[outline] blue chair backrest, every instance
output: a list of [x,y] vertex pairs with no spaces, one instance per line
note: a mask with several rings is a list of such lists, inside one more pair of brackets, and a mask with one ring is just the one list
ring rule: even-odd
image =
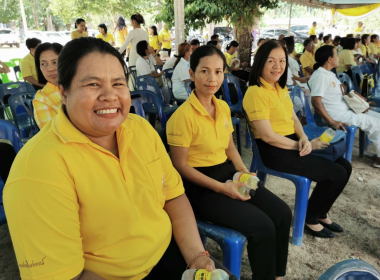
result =
[[166,69],[162,72],[164,72],[164,76],[167,87],[168,86],[170,94],[170,97],[172,101],[176,101],[176,100],[173,93],[172,88],[172,77],[174,70],[174,68],[168,68],[170,69]]
[[362,71],[363,75],[365,74],[369,75],[373,73],[371,72],[370,68],[365,64],[361,64],[363,65],[359,65],[360,70]]
[[190,97],[190,95],[192,91],[191,87],[190,86],[190,85],[192,81],[188,81],[186,82],[185,83],[185,87],[188,94]]
[[225,78],[223,82],[223,92],[225,100],[229,106],[232,106],[231,98],[228,86],[228,84],[232,83],[234,85],[237,95],[240,104],[241,103],[243,102],[243,96],[238,80],[234,75],[230,74],[225,74],[224,76]]
[[154,66],[156,70],[160,70],[160,72],[162,72],[163,66],[164,65],[154,65]]
[[361,92],[360,85],[360,84],[363,79],[363,74],[361,70],[358,66],[351,66],[351,69],[353,78],[353,82],[355,90],[359,93]]
[[10,96],[9,100],[9,104],[13,117],[14,122],[21,136],[21,128],[28,128],[29,130],[28,137],[31,137],[37,133],[39,129],[34,120],[33,104],[32,102],[35,96],[36,92],[31,90],[30,92],[20,93],[14,94]]
[[303,91],[300,87],[296,86],[295,86],[291,94],[294,96],[298,96],[301,100],[303,104],[303,107],[305,111],[306,115],[307,124],[315,124],[314,118],[311,110],[310,105]]
[[23,145],[20,137],[18,132],[16,128],[11,122],[4,120],[0,120],[0,139],[4,139],[9,140],[12,144],[16,154],[19,152]]
[[[153,77],[147,75],[143,75],[136,78],[136,85],[138,90],[147,90],[155,93],[161,103],[161,104],[163,107],[165,103],[164,100],[162,93],[157,83]],[[154,91],[151,90],[154,89]]]
[[337,76],[338,78],[342,84],[346,84],[347,85],[347,89],[349,93],[351,90],[355,90],[354,85],[351,79],[347,74],[343,73],[338,73]]
[[35,91],[34,87],[29,83],[25,82],[14,82],[10,83],[2,84],[0,86],[0,99],[4,102],[2,103],[7,104],[7,100],[9,97],[9,96],[17,93],[26,92]]
[[167,119],[163,111],[163,109],[159,100],[156,95],[152,92],[147,90],[139,90],[135,91],[131,91],[131,104],[135,109],[135,113],[145,118],[144,105],[154,106],[157,111],[158,116],[160,120],[161,124],[162,127],[166,127]]
[[164,77],[167,79],[171,80],[172,79],[173,71],[174,73],[174,68],[170,68],[165,70],[164,71]]
[[303,78],[304,77],[303,72],[302,65],[300,65],[300,71],[299,69],[300,75],[300,77]]

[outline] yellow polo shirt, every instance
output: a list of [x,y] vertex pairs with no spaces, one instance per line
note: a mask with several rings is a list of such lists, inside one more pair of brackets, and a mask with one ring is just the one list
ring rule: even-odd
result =
[[160,46],[159,46],[162,42],[161,36],[159,35],[153,36],[149,35],[149,43],[151,47],[155,50],[159,49]]
[[117,30],[115,31],[116,47],[119,48],[121,47],[125,40],[128,34],[128,31],[127,27],[125,27],[121,30]]
[[165,201],[178,197],[184,193],[183,185],[180,176],[174,168],[158,134],[146,120],[131,113],[116,132],[120,159],[91,141],[72,124],[61,107],[57,116],[26,144],[18,154],[12,166],[4,191],[4,203],[8,224],[22,279],[55,280],[65,280],[74,278],[84,269],[92,271],[109,280],[138,280],[144,278],[162,257],[172,239],[172,228],[170,218],[164,209]]
[[33,101],[34,118],[39,128],[41,129],[53,118],[57,115],[62,102],[61,101],[61,95],[58,87],[54,85],[49,82],[48,81],[44,88],[38,91],[37,92]]
[[[293,114],[293,104],[286,86],[282,89],[277,82],[274,88],[263,79],[259,78],[263,86],[252,86],[248,88],[243,100],[243,107],[250,121],[265,120],[269,120],[273,130],[276,133],[284,136],[294,134],[294,122],[292,118]],[[251,126],[255,139],[260,138],[255,128]]]
[[[370,48],[365,46],[362,44],[360,47],[360,48],[362,52],[365,57],[370,54],[372,53]],[[367,53],[368,50],[368,55]]]
[[230,139],[230,135],[233,131],[230,109],[225,101],[220,100],[212,95],[212,100],[215,105],[216,111],[216,116],[214,120],[199,101],[193,91],[185,103],[182,104],[170,118],[167,124],[166,130],[167,134],[168,144],[172,146],[184,147],[189,148],[187,164],[192,167],[206,167],[220,164],[228,160],[225,151],[228,147]]
[[308,33],[310,37],[312,35],[317,35],[316,32],[316,27],[311,27]]
[[[167,40],[171,39],[171,35],[170,31],[163,29],[162,29],[159,34],[160,35],[162,40]],[[169,49],[171,49],[171,41],[163,41],[163,43],[162,48]]]
[[111,43],[115,42],[115,40],[112,34],[111,33],[107,33],[107,34],[106,38],[103,34],[98,34],[96,38],[102,39],[104,41],[110,44],[113,44]]
[[20,64],[20,68],[22,75],[24,79],[27,77],[31,77],[38,81],[38,79],[36,71],[35,60],[33,56],[30,53],[24,57],[21,61]]
[[76,30],[74,31],[72,31],[71,34],[71,39],[77,39],[83,37],[88,37],[88,32],[85,31],[81,33]]
[[376,45],[372,42],[371,42],[368,48],[370,51],[370,53],[377,54],[378,52],[378,45]]
[[351,50],[345,49],[341,51],[338,56],[339,60],[339,64],[337,68],[336,69],[337,73],[347,72],[347,68],[346,65],[350,65],[355,66],[357,65],[354,59],[354,56]]
[[361,27],[357,27],[354,32],[356,33],[360,33],[362,30],[362,28]]
[[232,55],[227,52],[224,52],[224,55],[226,59],[226,64],[229,66],[231,66],[231,63],[233,59],[237,57],[236,52],[233,54]]
[[313,54],[307,51],[306,51],[301,55],[300,59],[301,65],[302,63],[302,68],[303,74],[305,77],[310,74],[310,73],[305,70],[306,67],[310,67],[312,70],[315,63],[316,63],[314,58]]

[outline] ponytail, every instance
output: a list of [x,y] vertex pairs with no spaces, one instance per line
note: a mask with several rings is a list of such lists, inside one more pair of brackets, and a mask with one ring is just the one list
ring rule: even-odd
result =
[[231,41],[226,47],[227,52],[231,47],[237,47],[235,48],[239,47],[239,43],[238,42],[233,40],[234,41]]
[[178,48],[178,53],[176,61],[173,67],[174,69],[180,61],[185,55],[187,51],[190,51],[190,44],[185,42],[186,43],[181,43]]
[[318,62],[314,64],[313,69],[314,71],[318,69],[320,66],[320,64]]

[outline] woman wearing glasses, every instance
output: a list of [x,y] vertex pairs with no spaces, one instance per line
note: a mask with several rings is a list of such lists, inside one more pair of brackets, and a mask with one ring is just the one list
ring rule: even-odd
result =
[[304,41],[304,53],[301,55],[300,60],[302,67],[303,75],[306,77],[314,73],[313,67],[315,63],[314,54],[314,50],[315,46],[312,39],[309,38]]

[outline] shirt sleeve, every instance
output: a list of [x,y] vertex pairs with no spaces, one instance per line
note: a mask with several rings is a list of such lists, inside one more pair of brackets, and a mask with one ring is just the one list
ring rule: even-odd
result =
[[270,120],[270,114],[269,101],[267,96],[266,96],[263,88],[256,86],[252,86],[248,88],[248,89],[244,97],[243,102],[243,107],[250,121],[263,120]]
[[72,182],[62,180],[62,176],[57,175],[57,181],[60,185],[53,185],[38,179],[21,179],[8,183],[4,191],[4,205],[13,245],[22,279],[37,280],[46,280],[50,279],[61,280],[71,279],[80,274],[84,267],[84,262],[80,227],[78,199]]
[[179,66],[178,64],[176,68],[180,68],[178,70],[179,76],[181,81],[190,80],[191,78],[190,79],[189,69],[188,67],[181,63],[181,60],[179,64]]
[[345,60],[345,65],[351,65],[356,66],[356,63],[354,59],[353,53],[351,51],[347,51],[345,55],[344,62]]
[[22,73],[23,78],[25,79],[27,77],[32,77],[33,75],[32,70],[27,60],[27,58],[23,58],[25,59],[22,59],[20,65],[20,69]]
[[190,147],[193,135],[192,126],[188,116],[187,116],[181,111],[177,110],[171,117],[168,122],[166,128],[167,138],[168,144],[172,146],[185,147]]
[[309,66],[308,59],[305,55],[301,55],[300,60],[302,67],[303,68],[305,68]]
[[327,89],[327,85],[330,83],[325,80],[323,80],[321,76],[316,73],[314,73],[309,81],[309,85],[311,89],[311,96],[314,97],[318,97],[318,96],[322,97],[324,96]]

